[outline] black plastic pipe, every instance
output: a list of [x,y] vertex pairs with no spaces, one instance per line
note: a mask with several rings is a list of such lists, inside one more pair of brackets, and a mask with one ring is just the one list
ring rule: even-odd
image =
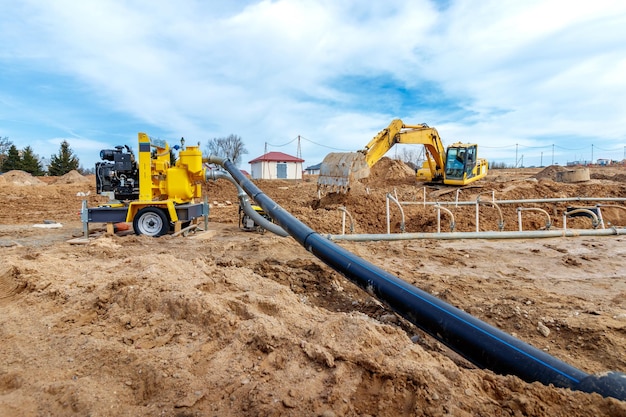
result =
[[496,373],[515,375],[528,382],[540,382],[544,384],[586,392],[594,392],[606,397],[626,400],[626,375],[620,372],[611,371],[596,375],[590,375],[454,307],[357,256],[320,235],[286,211],[265,194],[228,160],[215,159],[211,162],[222,164],[235,180],[263,209],[279,225],[306,249],[329,266],[384,303],[397,313],[479,367],[489,369]]

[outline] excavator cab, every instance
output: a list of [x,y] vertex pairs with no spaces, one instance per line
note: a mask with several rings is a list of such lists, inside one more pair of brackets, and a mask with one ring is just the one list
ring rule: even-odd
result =
[[445,182],[448,183],[458,182],[464,184],[483,177],[486,175],[486,168],[477,167],[477,163],[486,165],[486,161],[478,161],[477,154],[477,144],[471,144],[455,143],[447,148],[446,156],[445,175]]

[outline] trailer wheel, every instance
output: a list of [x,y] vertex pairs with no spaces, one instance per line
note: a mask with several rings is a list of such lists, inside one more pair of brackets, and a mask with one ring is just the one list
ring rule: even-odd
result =
[[166,234],[169,230],[169,221],[164,211],[158,208],[152,207],[145,207],[137,212],[133,220],[133,227],[136,234],[141,236],[141,234],[153,237],[157,237]]

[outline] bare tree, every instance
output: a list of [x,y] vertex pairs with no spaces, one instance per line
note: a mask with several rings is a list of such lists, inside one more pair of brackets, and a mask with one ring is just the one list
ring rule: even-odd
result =
[[420,154],[421,152],[419,151],[414,147],[411,148],[403,147],[400,152],[397,159],[398,159],[404,162],[410,162],[417,163],[420,158]]
[[0,165],[2,165],[3,161],[6,159],[8,152],[12,145],[12,142],[8,140],[10,139],[7,137],[0,137]]
[[424,151],[423,147],[417,147],[414,146],[410,147],[401,147],[400,152],[396,155],[396,159],[404,162],[412,168],[415,169],[421,166],[424,159],[423,155]]
[[7,154],[9,148],[11,147],[12,143],[9,139],[8,137],[0,137],[0,154],[6,155],[6,152]]
[[242,140],[238,135],[231,134],[227,137],[215,138],[211,139],[207,145],[206,150],[209,155],[214,155],[223,158],[228,159],[237,166],[240,164],[242,156],[248,153]]

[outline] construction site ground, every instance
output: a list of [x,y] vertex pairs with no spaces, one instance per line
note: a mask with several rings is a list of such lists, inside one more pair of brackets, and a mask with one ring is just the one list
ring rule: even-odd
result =
[[[123,231],[108,236],[103,224],[91,224],[89,243],[73,244],[68,241],[84,235],[79,213],[84,198],[91,207],[107,200],[95,193],[95,179],[72,172],[62,177],[33,177],[17,170],[0,177],[0,416],[514,416],[626,416],[626,401],[523,381],[516,377],[479,369],[391,311],[310,254],[292,238],[239,230],[237,192],[229,181],[210,182],[205,188],[211,207],[207,232],[152,238]],[[590,374],[612,370],[626,373],[626,236],[597,236],[572,238],[375,241],[338,243],[357,255],[453,305]],[[353,186],[349,194],[318,195],[315,175],[296,181],[274,180],[254,181],[262,191],[299,219],[323,235],[342,233],[342,206],[354,219],[354,233],[386,233],[386,193],[402,201],[423,201],[424,186],[415,183],[413,172],[402,164],[385,158],[374,167],[371,177]],[[591,180],[573,184],[555,182],[555,173],[563,168],[491,170],[488,178],[458,192],[460,200],[577,197],[626,197],[626,167],[591,167]],[[437,222],[433,206],[404,205],[406,232],[436,232]],[[449,206],[455,215],[456,231],[475,231],[475,206]],[[480,207],[480,229],[497,231],[500,217],[495,207]],[[562,211],[572,203],[533,204],[551,215],[552,229],[562,228]],[[626,225],[624,208],[602,207],[606,227]],[[457,189],[426,187],[428,201],[455,201]],[[544,212],[524,212],[524,230],[539,230],[547,225]],[[518,230],[516,205],[503,206],[504,230]],[[592,229],[589,217],[571,217],[567,227]],[[391,205],[391,233],[400,233],[401,213]],[[442,230],[449,231],[450,219],[442,214]]]

